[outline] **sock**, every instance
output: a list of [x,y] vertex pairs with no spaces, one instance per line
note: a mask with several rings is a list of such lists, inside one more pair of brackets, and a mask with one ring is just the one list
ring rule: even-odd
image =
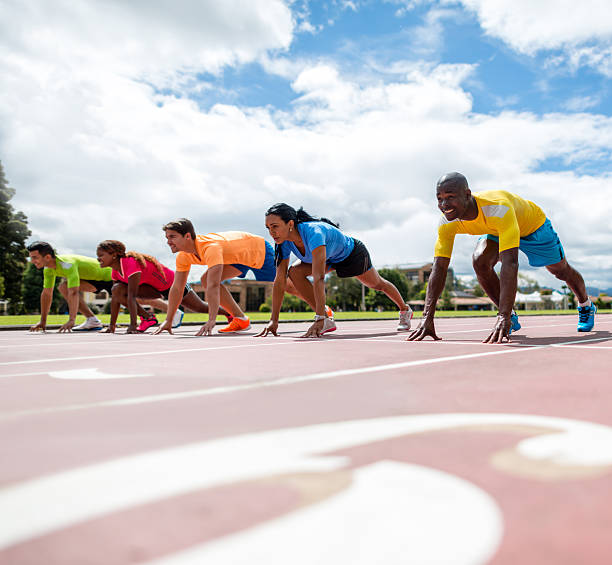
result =
[[579,303],[579,307],[590,307],[592,304],[590,299],[587,299],[587,301],[583,303]]
[[238,317],[235,318],[245,321],[247,321],[249,318],[246,316],[241,316],[243,317],[238,316]]

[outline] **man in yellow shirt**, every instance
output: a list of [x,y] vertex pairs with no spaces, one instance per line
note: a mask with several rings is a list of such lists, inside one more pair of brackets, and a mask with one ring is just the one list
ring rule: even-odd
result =
[[[222,333],[230,333],[250,330],[250,320],[240,308],[222,282],[235,277],[243,278],[250,269],[258,281],[274,281],[276,270],[274,259],[274,248],[263,237],[240,231],[233,231],[196,235],[193,225],[190,220],[183,218],[167,224],[163,227],[168,244],[173,253],[177,253],[175,278],[169,293],[167,320],[171,320],[181,300],[190,269],[192,264],[203,265],[208,267],[202,278],[202,283],[205,289],[209,310],[208,321],[195,335],[212,335],[220,304],[234,316],[228,325],[218,331]],[[158,334],[164,331],[172,333],[170,323],[164,323],[154,333]],[[293,286],[287,286],[286,291],[301,298]]]
[[[513,307],[517,289],[518,261],[519,249],[527,255],[530,266],[544,267],[560,280],[564,281],[577,297],[579,318],[578,331],[584,332],[593,330],[596,308],[589,299],[583,278],[567,261],[559,238],[543,211],[535,204],[507,191],[495,190],[472,193],[464,176],[454,172],[445,175],[439,179],[436,190],[439,210],[443,213],[439,223],[433,268],[428,285],[423,317],[419,325],[407,339],[411,341],[420,340],[429,335],[437,341],[434,324],[435,307],[444,287],[455,236],[462,233],[482,235],[478,242],[472,258],[479,284],[500,310],[494,328],[483,342],[500,343],[521,327]],[[499,278],[493,268],[501,260],[501,269]]]

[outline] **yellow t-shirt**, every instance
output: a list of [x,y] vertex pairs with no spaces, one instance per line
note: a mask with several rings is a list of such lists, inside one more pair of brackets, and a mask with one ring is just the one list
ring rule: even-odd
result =
[[438,228],[438,237],[435,247],[434,256],[451,258],[455,235],[462,233],[476,235],[491,234],[499,237],[499,252],[519,246],[519,239],[534,232],[544,224],[546,217],[543,211],[534,203],[509,192],[501,190],[488,190],[473,194],[478,206],[478,215],[475,220],[465,221],[457,219],[449,221],[442,215]]
[[264,265],[266,251],[265,242],[263,237],[244,232],[234,231],[211,233],[203,235],[197,235],[195,242],[197,253],[178,252],[176,259],[176,272],[188,272],[192,264],[205,265],[210,268],[216,265],[237,264],[259,269]]

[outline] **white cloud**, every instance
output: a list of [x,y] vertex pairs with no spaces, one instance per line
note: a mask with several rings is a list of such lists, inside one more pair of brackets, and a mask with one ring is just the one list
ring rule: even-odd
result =
[[562,105],[566,110],[574,112],[579,112],[587,110],[595,107],[599,105],[601,101],[600,97],[594,96],[577,96],[569,99]]
[[563,56],[554,58],[556,62],[566,64],[574,68],[584,65],[592,67],[608,77],[612,76],[612,11],[608,0],[585,0],[578,2],[570,0],[440,0],[442,4],[454,5],[459,3],[475,13],[484,31],[489,35],[500,39],[517,51],[529,55],[533,55],[540,51],[562,50]]
[[[14,44],[11,57],[0,62],[0,156],[12,185],[19,190],[14,204],[28,213],[35,237],[51,240],[60,250],[93,254],[100,239],[122,239],[129,247],[152,253],[172,265],[160,228],[168,220],[182,216],[191,217],[200,232],[242,229],[265,235],[263,214],[271,204],[282,200],[339,221],[345,230],[365,240],[377,265],[431,260],[437,214],[433,190],[437,177],[451,169],[467,174],[474,189],[509,188],[541,204],[552,218],[574,263],[592,279],[612,281],[608,242],[612,204],[604,196],[612,189],[609,176],[533,172],[538,163],[547,159],[597,159],[612,152],[612,119],[602,116],[552,114],[540,117],[527,113],[505,112],[495,116],[474,114],[470,95],[462,86],[475,70],[471,65],[404,64],[404,75],[387,84],[345,77],[336,65],[268,56],[267,64],[292,79],[297,98],[288,112],[217,104],[205,112],[194,101],[157,92],[152,86],[136,79],[141,68],[159,77],[162,72],[180,81],[174,70],[192,67],[194,58],[169,48],[174,55],[155,64],[158,49],[141,65],[136,61],[114,67],[120,48],[99,49],[101,32],[90,42],[84,33],[69,32],[68,46],[80,51],[83,61],[72,55],[64,64],[60,46],[46,56],[41,53],[50,43]],[[214,21],[230,21],[222,46],[235,58],[243,47],[234,19],[213,15]],[[458,272],[470,271],[471,237],[459,238],[453,263]],[[280,48],[289,40],[261,36],[248,57],[261,57],[266,50]],[[64,20],[58,16],[54,23],[40,23],[28,33],[36,39],[38,30],[53,30],[59,38]],[[181,46],[180,24],[176,24],[175,41]],[[255,10],[249,14],[265,27]]]
[[486,32],[501,39],[519,51],[531,54],[538,50],[559,48],[568,44],[575,44],[594,39],[607,40],[612,39],[612,14],[608,0],[585,0],[578,2],[570,0],[476,0],[459,0],[464,6],[476,12],[481,25]]

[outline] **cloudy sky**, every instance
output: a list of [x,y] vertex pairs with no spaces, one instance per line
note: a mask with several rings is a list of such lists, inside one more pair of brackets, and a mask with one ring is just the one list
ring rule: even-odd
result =
[[[435,180],[445,172],[457,170],[467,175],[473,190],[500,188],[514,191],[541,205],[559,232],[570,261],[583,272],[589,286],[612,287],[612,11],[607,0],[182,0],[105,0],[0,0],[0,158],[11,185],[18,190],[13,204],[28,215],[34,239],[50,240],[60,251],[94,255],[97,242],[111,237],[173,265],[160,226],[175,217],[191,217],[199,233],[236,229],[265,235],[264,212],[273,202],[284,201],[339,221],[343,229],[367,243],[376,266],[431,261],[438,215],[434,194]],[[458,273],[469,273],[473,238],[459,235],[452,264]],[[548,285],[556,281],[542,270],[530,271],[521,256],[521,269]]]

